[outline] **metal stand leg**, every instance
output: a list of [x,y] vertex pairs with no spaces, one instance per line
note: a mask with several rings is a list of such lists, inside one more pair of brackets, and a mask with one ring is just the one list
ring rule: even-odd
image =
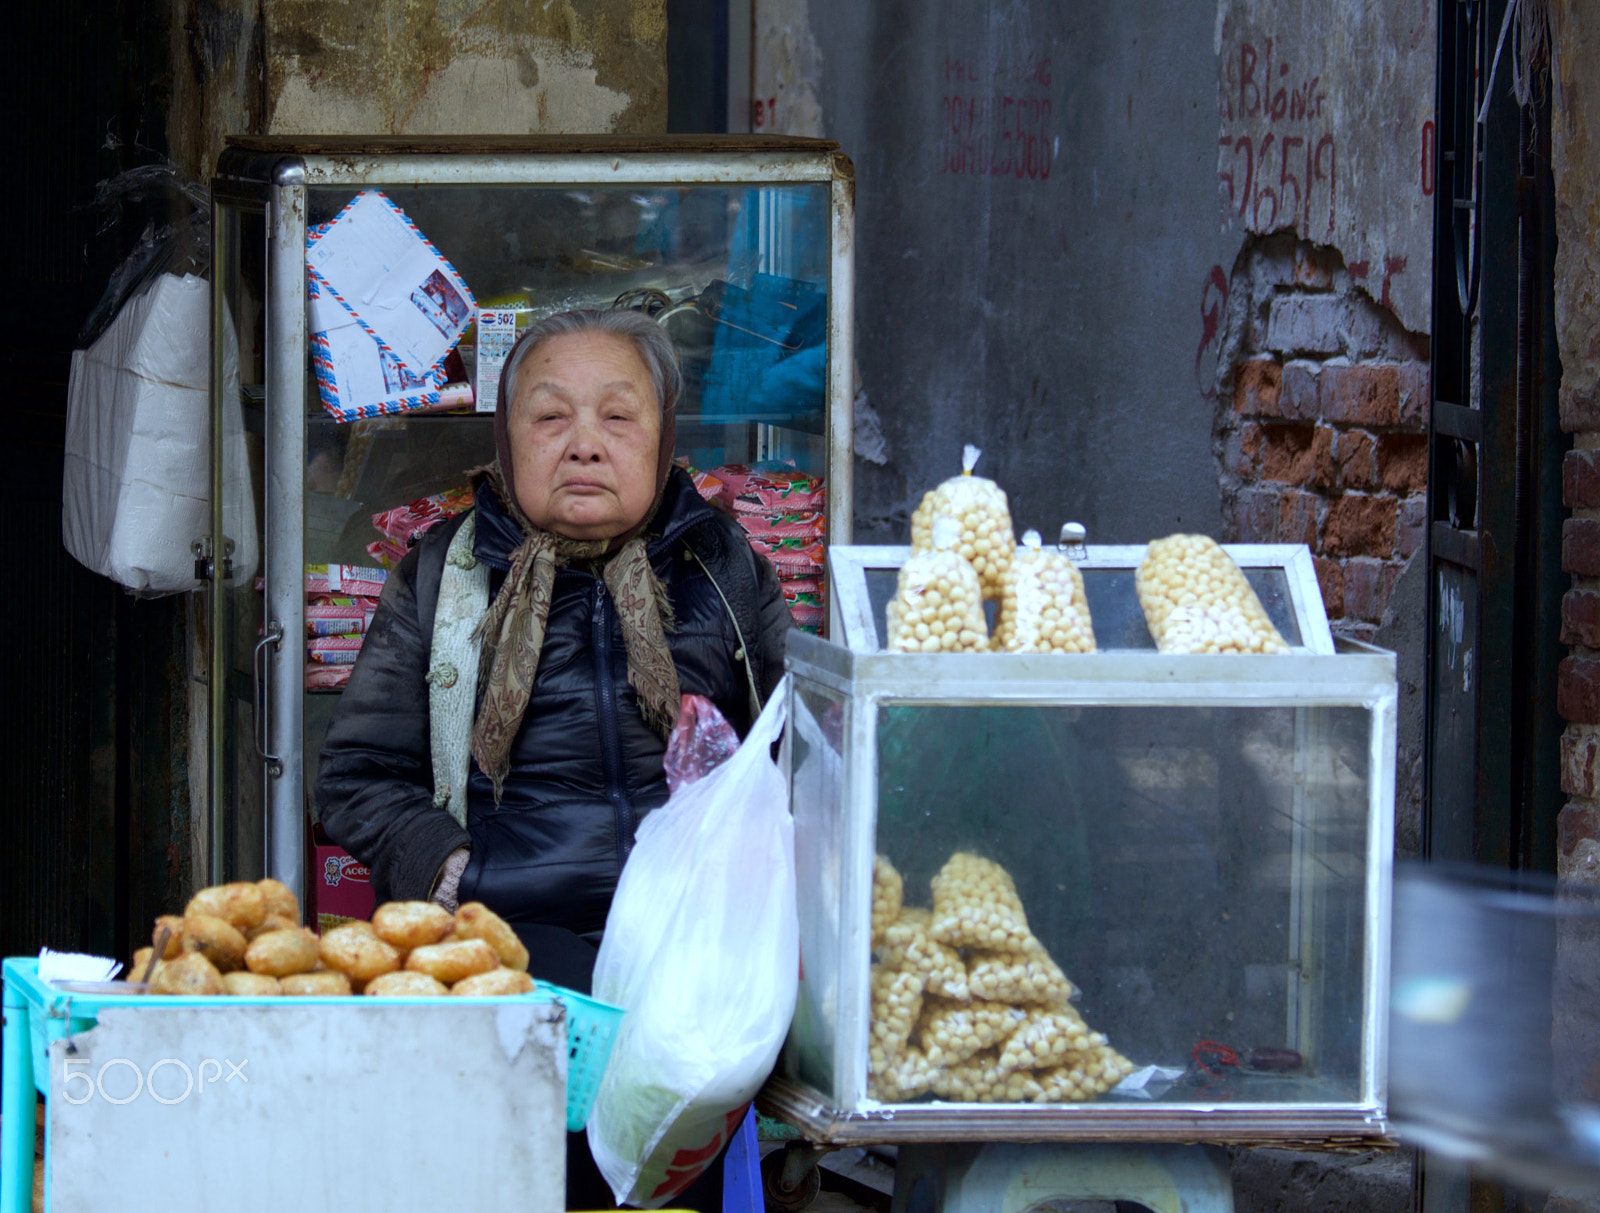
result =
[[1231,1178],[1226,1152],[1213,1147],[1158,1144],[1016,1145],[901,1146],[898,1158],[892,1213],[1025,1213],[1045,1202],[1075,1200],[1122,1201],[1140,1204],[1156,1213],[1233,1213]]
[[3,1061],[3,1087],[0,1091],[0,1213],[28,1213],[32,1204],[35,1137],[35,1091],[27,1003],[7,982],[4,993]]

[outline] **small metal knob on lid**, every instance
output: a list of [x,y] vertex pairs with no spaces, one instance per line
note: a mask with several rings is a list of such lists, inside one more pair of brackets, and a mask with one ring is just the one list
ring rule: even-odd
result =
[[1063,554],[1073,560],[1084,560],[1087,555],[1086,545],[1087,531],[1083,524],[1069,521],[1063,524],[1060,530],[1058,545]]

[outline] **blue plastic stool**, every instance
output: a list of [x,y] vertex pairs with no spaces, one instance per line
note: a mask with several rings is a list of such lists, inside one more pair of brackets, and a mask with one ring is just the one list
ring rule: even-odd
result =
[[765,1205],[760,1172],[760,1161],[757,1131],[757,1116],[753,1104],[729,1145],[724,1158],[724,1178],[723,1213],[764,1213]]

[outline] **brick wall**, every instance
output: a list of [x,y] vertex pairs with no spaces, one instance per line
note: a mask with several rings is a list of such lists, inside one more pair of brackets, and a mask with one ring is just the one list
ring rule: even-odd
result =
[[1282,235],[1247,243],[1235,266],[1228,302],[1229,336],[1220,373],[1216,431],[1226,540],[1250,543],[1307,543],[1313,551],[1328,614],[1337,633],[1371,640],[1405,561],[1422,546],[1426,521],[1428,337],[1407,332],[1381,302],[1383,286],[1364,263],[1346,266],[1337,252]]
[[[1555,310],[1562,369],[1560,416],[1562,431],[1572,435],[1574,449],[1565,454],[1562,470],[1563,503],[1573,512],[1562,528],[1562,568],[1573,579],[1562,603],[1561,642],[1572,647],[1558,673],[1557,709],[1568,724],[1561,743],[1561,786],[1569,801],[1559,820],[1558,874],[1600,887],[1600,312],[1596,270],[1600,268],[1600,115],[1594,83],[1600,70],[1600,13],[1580,0],[1555,0],[1551,9],[1560,55],[1565,112],[1551,127],[1558,244],[1555,274]],[[1600,1208],[1600,1199],[1585,1207]]]

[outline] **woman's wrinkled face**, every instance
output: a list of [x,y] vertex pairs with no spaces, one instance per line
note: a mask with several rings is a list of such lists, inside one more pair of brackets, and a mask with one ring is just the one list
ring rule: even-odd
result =
[[642,522],[654,499],[661,424],[660,409],[648,369],[630,339],[592,330],[547,339],[518,367],[508,426],[513,461],[512,486],[519,505],[533,524],[575,540],[614,539]]

